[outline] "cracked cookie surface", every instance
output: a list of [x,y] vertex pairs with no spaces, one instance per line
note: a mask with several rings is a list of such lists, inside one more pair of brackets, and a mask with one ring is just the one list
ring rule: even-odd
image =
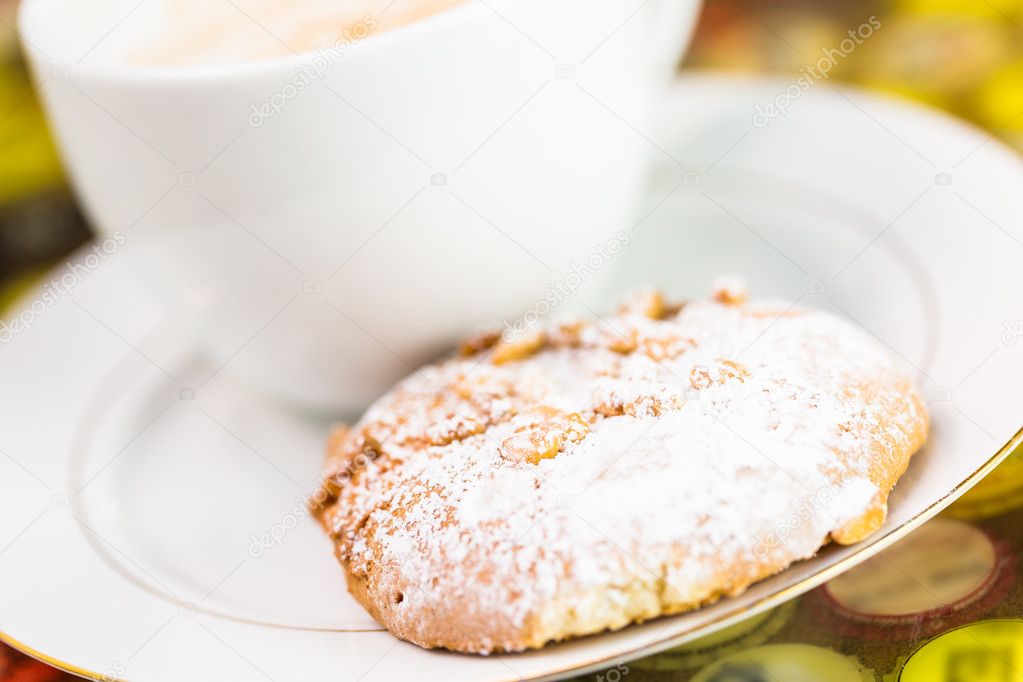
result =
[[774,301],[747,302],[743,287],[728,279],[707,299],[672,305],[655,292],[637,293],[608,317],[557,323],[508,339],[489,331],[464,342],[457,356],[414,373],[373,405],[355,427],[336,431],[328,446],[328,470],[315,512],[334,543],[352,594],[393,634],[420,645],[478,653],[521,650],[700,607],[813,555],[825,542],[854,543],[876,531],[884,521],[890,491],[927,435],[927,414],[910,377],[888,351],[857,326],[834,315]]

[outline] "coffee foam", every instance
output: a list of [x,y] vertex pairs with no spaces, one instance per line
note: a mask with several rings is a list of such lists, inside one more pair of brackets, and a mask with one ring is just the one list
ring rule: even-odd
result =
[[465,0],[303,0],[299,2],[279,0],[164,0],[150,9],[148,24],[156,29],[141,37],[126,52],[127,62],[142,66],[215,66],[273,58],[334,47],[340,42],[355,42],[372,34],[402,26],[461,4]]

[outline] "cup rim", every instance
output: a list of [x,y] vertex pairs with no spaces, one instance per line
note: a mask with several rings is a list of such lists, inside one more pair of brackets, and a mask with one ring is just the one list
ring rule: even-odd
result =
[[[207,66],[197,65],[134,65],[115,62],[100,64],[74,65],[75,71],[96,78],[104,78],[113,80],[170,83],[202,81],[258,76],[271,72],[292,72],[298,67],[308,62],[330,46],[306,50],[293,54]],[[439,24],[463,22],[480,15],[489,8],[485,4],[463,0],[459,4],[403,25],[348,42],[349,49],[356,46],[362,51],[413,39],[426,31],[435,30]],[[59,59],[50,56],[35,46],[32,14],[35,6],[44,3],[70,2],[72,0],[22,0],[18,8],[17,28],[23,51],[34,61],[42,59],[51,63],[62,63]],[[504,0],[490,0],[500,4]]]

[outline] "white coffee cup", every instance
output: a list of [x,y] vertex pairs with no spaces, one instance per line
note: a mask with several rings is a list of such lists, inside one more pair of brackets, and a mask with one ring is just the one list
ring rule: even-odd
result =
[[134,0],[23,0],[19,20],[23,43],[74,186],[95,228],[103,235],[119,233],[131,249],[145,254],[145,275],[200,324],[200,343],[228,370],[292,402],[323,410],[357,410],[414,367],[443,351],[481,320],[516,320],[528,312],[559,305],[551,287],[599,277],[586,260],[632,226],[650,144],[642,133],[655,91],[666,83],[695,22],[699,0],[474,0],[406,26],[321,50],[263,61],[208,67],[145,67],[125,65],[124,45],[153,29],[151,11]]

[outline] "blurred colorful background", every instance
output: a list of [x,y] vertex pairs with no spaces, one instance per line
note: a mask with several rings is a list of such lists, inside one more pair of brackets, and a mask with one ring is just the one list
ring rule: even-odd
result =
[[[793,76],[820,58],[825,47],[838,45],[851,29],[875,17],[881,26],[869,39],[837,63],[828,79],[915,100],[947,111],[988,130],[1009,145],[1023,152],[1023,0],[900,0],[876,2],[860,0],[707,0],[695,40],[683,69],[708,69]],[[74,203],[21,56],[15,26],[17,0],[0,0],[0,311],[40,273],[90,238],[87,224]],[[978,522],[984,532],[997,537],[999,574],[1015,576],[1016,559],[1023,544],[1023,485],[1023,457],[1018,453],[946,516]],[[738,641],[759,630],[763,641],[782,633],[787,641],[812,642],[864,659],[883,675],[920,640],[930,636],[935,617],[947,626],[949,615],[919,616],[915,631],[898,646],[864,645],[859,634],[826,637],[817,627],[821,595],[813,593],[779,615],[768,615],[742,630]],[[65,675],[0,645],[0,682],[60,679]],[[984,614],[972,607],[973,616],[1016,618],[1023,614],[1021,580],[1009,580],[1017,585],[988,586],[999,602],[984,603]],[[694,651],[632,667],[631,679],[689,679],[688,667],[680,661]],[[630,668],[607,670],[604,679],[621,679]],[[729,638],[706,644],[709,652]],[[1017,680],[1023,677],[984,677],[993,680]],[[695,661],[707,660],[696,646]],[[1023,643],[1014,651],[1023,656]]]
[[890,0],[881,2],[836,0],[778,0],[774,2],[747,0],[708,0],[687,66],[764,73],[794,74],[820,57],[825,46],[837,46],[849,30],[875,16],[881,27],[836,66],[828,78],[911,99],[951,112],[998,135],[1019,150],[1023,150],[1023,0]]

